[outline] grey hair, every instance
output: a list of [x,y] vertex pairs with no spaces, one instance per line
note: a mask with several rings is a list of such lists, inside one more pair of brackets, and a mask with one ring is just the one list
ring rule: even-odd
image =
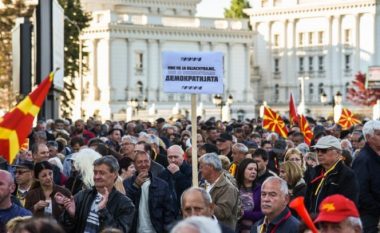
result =
[[356,226],[360,227],[361,231],[363,229],[361,219],[359,217],[355,217],[352,216],[348,217],[344,220],[346,221],[352,226],[350,227],[354,227]]
[[204,201],[206,205],[210,205],[212,202],[212,198],[211,196],[205,189],[197,187],[190,187],[182,193],[180,201],[181,205],[182,208],[183,204],[183,200],[185,195],[189,193],[197,191],[198,192],[201,194]]
[[199,161],[205,164],[213,166],[216,171],[222,171],[222,164],[220,159],[216,153],[207,153],[205,154],[199,158]]
[[118,173],[119,169],[119,164],[116,158],[110,155],[109,155],[102,157],[94,161],[93,165],[96,166],[102,165],[103,164],[107,165],[110,169],[110,172],[113,173]]
[[201,216],[193,216],[180,221],[171,231],[171,233],[178,233],[183,232],[184,227],[185,228],[190,228],[194,230],[197,230],[198,233],[221,233],[221,229],[218,223],[218,221],[212,219],[212,218]]
[[242,143],[237,143],[233,145],[233,148],[239,151],[240,152],[245,154],[248,153],[248,147]]
[[280,185],[280,190],[284,195],[288,195],[289,193],[287,182],[283,179],[277,176],[272,176],[268,177],[262,184],[262,188],[266,183],[273,182],[274,182],[274,181],[279,183]]
[[122,142],[127,141],[133,144],[137,144],[138,141],[136,137],[129,135],[124,135],[121,140]]
[[367,122],[366,122],[363,127],[362,132],[363,130],[363,134],[365,137],[366,142],[367,140],[367,135],[372,135],[372,136],[374,135],[374,131],[376,130],[380,130],[380,121],[376,120],[371,120]]
[[158,146],[159,146],[159,141],[160,143],[159,138],[159,137],[153,134],[148,134],[150,138],[152,144],[154,144]]

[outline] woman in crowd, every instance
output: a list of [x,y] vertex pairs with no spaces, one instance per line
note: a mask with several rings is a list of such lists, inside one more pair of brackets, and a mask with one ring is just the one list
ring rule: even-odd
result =
[[307,169],[306,168],[304,161],[303,156],[300,150],[299,150],[295,148],[290,148],[286,153],[284,157],[284,161],[291,161],[297,163],[302,170],[303,172]]
[[305,196],[306,190],[306,184],[303,178],[303,171],[300,167],[299,164],[293,161],[287,161],[280,165],[279,174],[279,176],[282,178],[287,182],[289,191],[290,199],[292,200],[296,197],[301,196]]
[[250,232],[252,225],[257,221],[263,217],[261,210],[260,204],[261,200],[261,185],[256,182],[257,175],[258,171],[258,164],[252,159],[247,158],[243,160],[239,163],[236,177],[242,205],[242,208],[244,211],[243,215],[239,221],[237,225],[237,232],[246,233]]
[[64,209],[59,206],[55,201],[54,196],[58,191],[67,197],[71,197],[70,191],[60,186],[54,184],[53,179],[53,167],[48,161],[44,161],[35,164],[34,169],[35,181],[31,189],[28,193],[25,199],[25,208],[26,208],[33,212],[33,216],[39,216],[37,217],[46,216],[52,216],[57,220],[62,213]]
[[136,171],[134,164],[132,160],[133,159],[131,159],[127,157],[123,157],[119,162],[120,169],[119,170],[119,175],[123,181],[128,178],[133,176]]

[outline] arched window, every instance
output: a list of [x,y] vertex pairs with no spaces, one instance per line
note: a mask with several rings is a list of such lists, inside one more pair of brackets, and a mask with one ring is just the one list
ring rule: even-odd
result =
[[313,101],[314,95],[314,87],[313,83],[310,83],[309,86],[309,101]]

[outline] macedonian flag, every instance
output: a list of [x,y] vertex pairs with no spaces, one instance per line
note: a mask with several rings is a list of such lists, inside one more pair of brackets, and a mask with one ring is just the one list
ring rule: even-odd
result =
[[0,121],[0,156],[2,156],[10,163],[12,163],[16,155],[24,142],[31,131],[33,123],[35,117],[38,113],[48,93],[52,83],[54,76],[53,72],[42,81],[34,91],[33,91],[25,98],[13,109],[9,112],[4,115]]
[[280,116],[280,115],[276,113],[268,107],[266,106],[264,107],[263,124],[263,128],[277,133],[282,137],[287,139],[288,131],[284,122]]
[[358,124],[362,123],[361,122],[358,118],[355,117],[353,113],[346,108],[343,108],[342,111],[340,118],[338,122],[339,125],[342,126],[343,130],[349,129],[352,126]]
[[312,138],[313,138],[313,133],[307,121],[306,117],[302,114],[299,117],[299,122],[300,132],[303,134],[304,138],[304,142],[308,145],[310,146]]

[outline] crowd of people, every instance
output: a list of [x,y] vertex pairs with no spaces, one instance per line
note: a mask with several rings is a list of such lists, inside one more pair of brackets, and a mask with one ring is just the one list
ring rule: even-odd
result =
[[[192,155],[191,122],[186,119],[171,121],[159,117],[154,123],[137,120],[129,122],[101,121],[91,118],[72,122],[62,119],[39,121],[32,130],[28,140],[11,163],[0,158],[0,232],[73,232],[77,233],[118,232],[160,233],[165,232],[193,232],[282,233],[311,232],[314,226],[319,232],[378,233],[380,216],[380,120],[370,120],[346,130],[324,119],[308,119],[314,135],[310,145],[306,144],[298,125],[288,125],[289,133],[286,139],[262,128],[261,119],[224,122],[212,118],[205,120],[197,118],[197,154]],[[296,209],[288,207],[290,202],[303,197],[303,205],[312,220],[311,226],[305,216]],[[194,158],[198,160],[199,184],[192,184],[192,162]]]

